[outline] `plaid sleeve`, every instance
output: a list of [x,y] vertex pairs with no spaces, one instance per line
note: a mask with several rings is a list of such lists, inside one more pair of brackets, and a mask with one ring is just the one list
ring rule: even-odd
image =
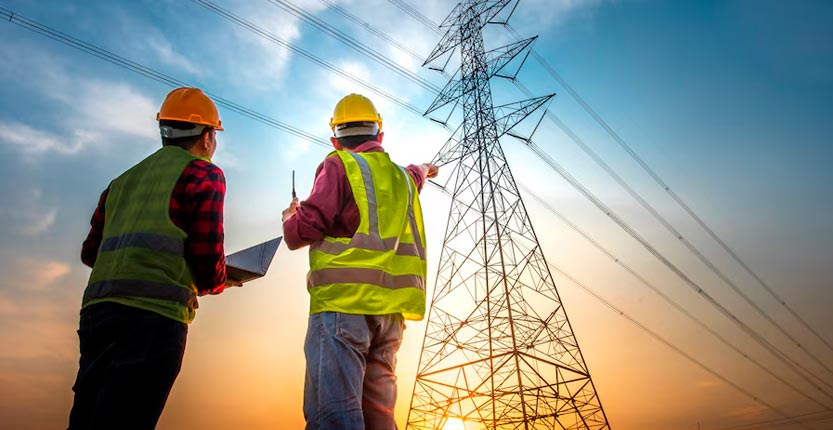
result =
[[220,168],[204,160],[195,160],[184,170],[172,193],[170,211],[172,220],[187,233],[185,257],[192,271],[199,295],[222,293],[225,287],[226,275],[224,245],[223,209],[226,187],[224,175]]
[[99,247],[103,237],[103,233],[105,218],[105,205],[109,187],[104,190],[100,196],[99,202],[90,222],[91,227],[87,236],[82,245],[81,255],[81,259],[84,264],[92,268],[96,262]]

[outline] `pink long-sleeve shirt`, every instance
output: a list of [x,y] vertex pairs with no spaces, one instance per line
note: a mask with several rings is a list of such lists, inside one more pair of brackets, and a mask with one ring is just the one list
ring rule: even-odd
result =
[[[299,203],[295,215],[283,222],[284,240],[289,249],[297,249],[323,239],[325,236],[340,237],[353,237],[360,222],[360,216],[343,163],[339,157],[332,156],[325,159],[317,168],[315,181],[309,197]],[[424,185],[426,172],[420,165],[409,165],[406,169],[413,178],[419,192]],[[368,141],[349,151],[354,152],[384,152],[380,142]]]

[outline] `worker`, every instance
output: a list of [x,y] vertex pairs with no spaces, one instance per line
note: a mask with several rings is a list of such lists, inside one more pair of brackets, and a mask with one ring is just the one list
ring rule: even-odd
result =
[[79,371],[73,388],[74,400],[69,419],[69,430],[106,429],[154,430],[181,366],[189,323],[193,321],[198,304],[197,296],[220,293],[228,286],[240,286],[239,282],[227,279],[224,252],[223,207],[226,188],[223,171],[210,161],[217,147],[216,133],[223,130],[216,106],[199,88],[178,88],[168,94],[157,116],[163,147],[114,179],[101,195],[92,219],[90,231],[82,246],[81,261],[93,269],[83,296],[79,327],[80,351]]
[[306,371],[303,406],[307,429],[384,430],[396,428],[393,416],[397,390],[395,371],[396,355],[401,343],[405,320],[422,320],[425,310],[426,247],[419,193],[426,179],[437,176],[438,168],[430,163],[403,168],[393,163],[382,147],[382,120],[371,100],[359,94],[349,94],[336,103],[330,126],[335,136],[330,139],[334,149],[318,167],[312,190],[308,198],[300,203],[295,197],[283,214],[284,241],[291,250],[309,245],[309,272],[306,285],[310,296],[310,313],[305,343]]

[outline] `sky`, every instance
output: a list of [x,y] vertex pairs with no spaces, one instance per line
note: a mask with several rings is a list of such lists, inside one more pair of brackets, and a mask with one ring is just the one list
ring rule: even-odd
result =
[[[580,139],[775,322],[801,344],[800,348],[758,313],[666,229],[550,119],[544,119],[533,139],[548,155],[715,300],[814,376],[802,376],[785,366],[706,301],[517,139],[501,141],[516,179],[584,233],[579,234],[530,195],[522,194],[547,261],[566,272],[552,274],[609,422],[614,429],[721,429],[803,415],[807,428],[831,429],[833,350],[812,334],[729,256],[570,94],[570,88],[619,135],[632,151],[780,297],[829,344],[833,344],[833,227],[830,222],[833,146],[833,3],[821,1],[696,1],[527,0],[520,3],[509,23],[522,36],[540,35],[534,47],[547,66],[530,57],[517,77],[534,95],[557,93],[549,109]],[[78,258],[98,196],[111,180],[160,146],[154,115],[171,87],[56,42],[6,20],[0,23],[0,232],[0,387],[0,429],[50,429],[65,426],[78,359],[78,311],[89,271]],[[304,57],[228,21],[193,1],[3,1],[0,7],[249,108],[325,140],[332,107],[345,93],[360,92],[372,97],[384,118],[385,146],[399,164],[429,162],[449,136],[446,130]],[[265,278],[203,300],[191,327],[183,367],[161,419],[158,429],[302,429],[303,347],[308,301],[305,289],[306,253],[283,247]],[[295,170],[299,196],[307,194],[326,149],[220,106],[224,127],[214,161],[227,174],[226,249],[230,253],[281,234],[280,212],[290,202],[291,172]],[[216,4],[337,68],[424,110],[434,101],[432,93],[373,61],[381,55],[439,87],[447,78],[316,0],[292,0],[311,14],[375,50],[366,56],[267,1],[216,0]],[[332,1],[425,58],[440,37],[389,2],[381,0]],[[397,421],[404,429],[425,326],[425,321],[409,323],[399,355]],[[430,280],[436,273],[448,211],[448,198],[430,186],[424,190]],[[409,3],[434,22],[441,22],[455,5],[450,1],[426,0]],[[728,342],[721,341],[673,307],[614,260],[620,261]],[[505,27],[489,26],[485,33],[487,47],[502,46],[515,38]],[[506,81],[492,83],[497,103],[526,97]],[[765,373],[736,349],[771,370]],[[574,279],[615,308],[586,292]],[[606,256],[587,236],[616,257]]]

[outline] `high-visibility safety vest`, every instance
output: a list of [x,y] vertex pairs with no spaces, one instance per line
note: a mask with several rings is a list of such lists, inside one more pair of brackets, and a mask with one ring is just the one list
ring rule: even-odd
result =
[[421,208],[415,183],[405,169],[391,162],[388,154],[381,152],[356,153],[344,151],[335,151],[328,156],[337,155],[343,163],[360,214],[360,223],[354,235],[346,238],[328,237],[311,245],[309,254],[310,271],[307,277],[311,314],[330,311],[354,314],[375,315],[401,313],[406,320],[422,320],[425,311],[426,245]]
[[105,221],[102,241],[83,299],[82,308],[105,300],[151,311],[188,324],[194,319],[197,302],[197,290],[189,267],[184,257],[186,233],[172,222],[169,215],[169,207],[172,191],[182,173],[191,161],[200,158],[176,146],[168,146],[160,149],[115,179],[110,185],[105,205]]

